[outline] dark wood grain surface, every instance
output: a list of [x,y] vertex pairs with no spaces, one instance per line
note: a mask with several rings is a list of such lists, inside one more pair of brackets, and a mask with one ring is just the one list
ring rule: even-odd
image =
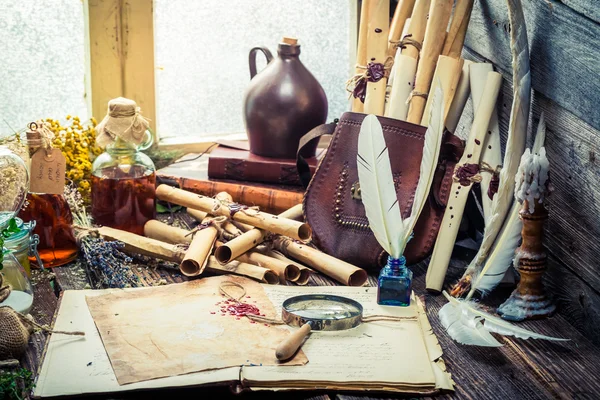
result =
[[[436,313],[445,303],[444,297],[430,295],[424,291],[424,281],[428,260],[412,267],[415,276],[413,289],[424,301],[431,324],[443,349],[446,365],[456,383],[456,392],[441,394],[435,398],[462,399],[534,399],[565,398],[593,399],[599,397],[600,383],[596,378],[600,373],[600,366],[596,365],[600,357],[600,349],[587,339],[562,316],[558,315],[546,320],[523,323],[522,326],[547,335],[571,338],[570,342],[558,344],[544,341],[503,338],[504,346],[500,348],[489,348],[462,346],[451,340],[440,325]],[[408,397],[381,393],[354,393],[290,392],[280,393],[264,392],[233,395],[227,387],[166,390],[118,395],[118,399],[160,399],[173,396],[180,399],[195,398],[230,398],[273,399],[277,398],[322,400],[333,399],[343,400],[401,398]],[[36,318],[45,323],[50,322],[57,302],[56,291],[61,290],[85,288],[88,283],[80,263],[74,263],[67,266],[56,268],[51,272],[34,272],[35,298],[33,312]],[[140,276],[146,285],[182,282],[186,279],[173,269],[146,267],[135,267],[134,271]],[[33,336],[29,350],[21,362],[34,371],[40,364],[46,337],[39,333]],[[454,259],[449,269],[448,285],[460,276],[466,262]],[[501,288],[496,295],[485,301],[492,311],[499,301],[507,296],[510,290]],[[311,278],[311,285],[336,285],[334,281],[318,273]],[[194,224],[184,214],[182,224]],[[376,277],[370,276],[368,284],[375,285]],[[114,395],[106,398],[115,399]]]

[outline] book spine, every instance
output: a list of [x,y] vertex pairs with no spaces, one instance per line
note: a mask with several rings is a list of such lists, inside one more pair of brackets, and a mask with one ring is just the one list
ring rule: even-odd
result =
[[285,165],[271,162],[266,163],[244,160],[228,159],[220,158],[209,158],[208,169],[208,177],[211,179],[225,179],[288,185],[301,185],[295,164]]
[[176,184],[181,189],[211,197],[221,192],[226,192],[230,194],[235,202],[245,205],[252,206],[257,206],[262,210],[274,214],[278,214],[298,204],[302,203],[304,193],[255,187],[224,182],[216,182],[202,181],[191,179],[173,177],[168,184]]

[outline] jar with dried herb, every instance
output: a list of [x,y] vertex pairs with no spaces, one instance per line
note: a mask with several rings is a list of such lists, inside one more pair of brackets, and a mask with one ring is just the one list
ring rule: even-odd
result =
[[[27,132],[27,139],[31,160],[30,168],[31,172],[31,182],[26,204],[19,216],[22,220],[37,221],[33,233],[39,236],[38,252],[44,267],[53,267],[63,265],[74,260],[77,256],[77,245],[73,229],[73,219],[71,211],[63,193],[64,187],[65,161],[61,151],[52,147],[52,140],[54,136],[43,121],[36,123],[31,123]],[[29,260],[39,267],[37,259],[32,255]]]
[[95,224],[128,231],[137,234],[143,235],[143,227],[148,220],[155,218],[155,186],[156,182],[155,167],[151,159],[142,152],[152,145],[152,136],[148,130],[148,122],[140,113],[140,109],[132,99],[116,98],[109,102],[108,113],[96,128],[97,132],[96,143],[107,150],[97,157],[92,166],[92,217]]
[[32,221],[25,223],[21,218],[14,218],[10,228],[5,231],[4,236],[4,246],[7,250],[11,251],[17,260],[23,267],[28,277],[31,277],[31,271],[29,257],[31,257],[36,260],[38,265],[43,264],[37,251],[37,247],[39,243],[39,236],[32,233],[36,225],[36,221]]

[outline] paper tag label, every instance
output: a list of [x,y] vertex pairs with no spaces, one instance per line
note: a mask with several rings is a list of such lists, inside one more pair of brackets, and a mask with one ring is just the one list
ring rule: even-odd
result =
[[33,155],[31,160],[30,181],[30,192],[36,193],[59,194],[63,194],[64,190],[65,180],[66,161],[64,156],[60,150],[55,148],[48,151],[44,149],[40,149]]

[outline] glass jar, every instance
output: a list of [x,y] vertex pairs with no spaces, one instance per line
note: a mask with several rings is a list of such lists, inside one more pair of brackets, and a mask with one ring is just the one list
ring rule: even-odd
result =
[[[73,228],[73,217],[69,206],[63,194],[36,193],[30,192],[27,196],[26,204],[19,214],[20,219],[37,222],[33,232],[39,236],[38,252],[44,267],[53,267],[63,265],[72,261],[77,257],[78,250]],[[32,155],[37,151],[44,151],[41,148],[42,142],[38,124],[32,122],[26,132],[30,155]],[[39,266],[35,257],[30,257],[30,261]]]
[[143,227],[148,220],[155,218],[155,191],[156,177],[154,164],[150,158],[141,151],[150,147],[152,143],[152,135],[146,130],[146,139],[139,147],[118,137],[113,143],[107,145],[106,151],[96,158],[92,167],[92,183],[91,187],[92,209],[92,216],[95,224],[128,231],[136,234],[143,235]]
[[[0,271],[0,301],[0,306],[10,306],[16,311],[25,314],[30,312],[33,302],[33,292],[31,284],[23,267],[11,253],[5,249],[1,249],[4,253],[4,258],[2,262],[3,267]],[[8,297],[5,296],[8,292]]]
[[7,227],[9,222],[15,215],[22,206],[28,191],[29,179],[27,167],[24,161],[17,155],[4,146],[0,146],[0,231]]
[[37,262],[38,266],[44,266],[37,251],[37,247],[39,243],[39,236],[35,234],[31,234],[37,224],[34,220],[25,224],[21,218],[15,218],[15,221],[17,230],[5,238],[4,245],[6,249],[10,250],[17,260],[23,267],[28,277],[31,277],[30,257]]

